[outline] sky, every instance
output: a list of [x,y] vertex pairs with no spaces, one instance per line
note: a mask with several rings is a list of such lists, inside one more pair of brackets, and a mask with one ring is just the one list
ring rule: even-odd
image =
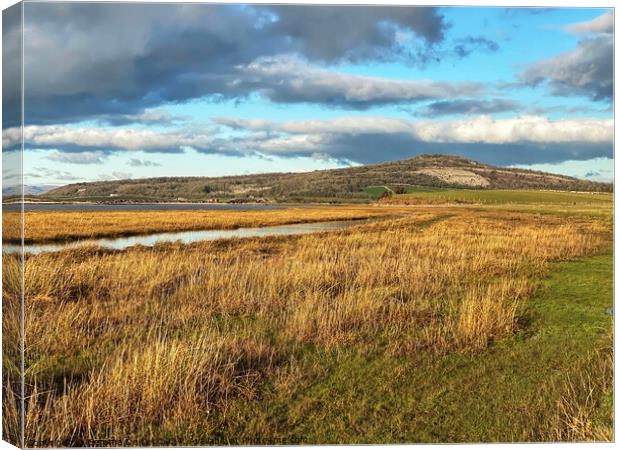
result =
[[[454,154],[496,165],[549,171],[599,181],[613,180],[613,10],[591,8],[506,8],[454,7],[61,3],[28,3],[24,4],[24,184],[29,185],[61,185],[76,182],[166,176],[214,176],[263,172],[306,171],[406,159],[422,153]],[[20,61],[19,10],[12,8],[3,12],[3,152],[5,180],[15,176],[10,169],[22,144],[19,126],[20,74],[8,61]]]

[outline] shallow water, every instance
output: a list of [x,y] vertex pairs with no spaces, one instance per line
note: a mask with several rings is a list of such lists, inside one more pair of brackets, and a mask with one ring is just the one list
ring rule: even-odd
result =
[[[321,222],[282,225],[253,228],[244,228],[220,230],[207,230],[161,233],[114,238],[87,239],[60,243],[36,244],[25,244],[24,252],[34,254],[72,249],[89,246],[98,246],[110,249],[122,250],[135,245],[152,246],[159,243],[174,242],[179,242],[183,244],[188,244],[196,242],[235,238],[298,235],[346,229],[352,226],[367,223],[371,219],[363,219],[359,220],[352,220]],[[16,244],[3,245],[3,252],[12,253],[20,251],[20,245]]]

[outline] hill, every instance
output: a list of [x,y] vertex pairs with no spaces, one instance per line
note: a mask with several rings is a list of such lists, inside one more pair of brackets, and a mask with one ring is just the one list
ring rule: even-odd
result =
[[403,193],[418,187],[494,189],[541,189],[575,191],[612,191],[612,184],[587,181],[561,175],[520,169],[500,168],[456,156],[434,155],[421,155],[410,159],[363,166],[299,173],[277,173],[219,177],[174,177],[94,182],[72,184],[51,190],[42,197],[52,199],[127,201],[342,201],[367,201],[387,193]]
[[[40,195],[45,193],[55,188],[57,185],[23,185],[23,194],[28,196],[33,195]],[[16,196],[21,195],[22,191],[21,186],[4,186],[2,189],[2,196]]]

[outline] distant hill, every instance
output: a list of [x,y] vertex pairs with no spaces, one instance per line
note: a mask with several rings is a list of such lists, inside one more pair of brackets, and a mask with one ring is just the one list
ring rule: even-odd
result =
[[[38,195],[43,194],[57,187],[57,185],[23,185],[23,195]],[[21,186],[4,186],[2,190],[2,196],[12,196],[21,195],[22,191]]]
[[369,201],[382,192],[406,192],[411,186],[489,189],[545,189],[575,191],[612,191],[612,184],[588,181],[566,176],[529,170],[500,168],[456,156],[434,155],[421,155],[409,159],[378,164],[300,173],[278,173],[220,177],[172,177],[70,184],[50,191],[42,197],[60,199],[119,201],[308,201]]

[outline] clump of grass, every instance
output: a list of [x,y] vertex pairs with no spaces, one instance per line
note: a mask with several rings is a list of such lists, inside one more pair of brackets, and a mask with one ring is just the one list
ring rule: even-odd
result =
[[174,430],[178,428],[201,430],[209,426],[209,419],[216,410],[225,408],[227,398],[252,397],[261,372],[270,369],[275,353],[268,343],[232,337],[207,331],[196,336],[180,340],[163,336],[154,336],[144,344],[130,343],[118,349],[99,369],[92,372],[87,383],[71,386],[59,396],[43,391],[35,384],[29,402],[27,422],[28,442],[49,442],[58,445],[80,445],[102,436],[113,442],[122,442],[135,436],[148,434],[159,428]]
[[523,302],[532,290],[532,282],[526,278],[503,278],[498,282],[481,289],[471,289],[460,304],[455,320],[456,324],[449,329],[454,333],[452,339],[457,347],[464,348],[483,349],[495,337],[501,337],[513,331],[517,325],[518,314]]
[[[543,441],[600,442],[609,442],[613,440],[613,339],[610,333],[605,340],[605,345],[600,348],[568,373],[562,374],[557,384],[553,389],[557,392],[552,414],[535,429],[531,437],[532,440]],[[608,405],[601,405],[601,401],[607,400]]]
[[21,444],[22,440],[21,431],[22,427],[21,414],[21,380],[19,376],[19,370],[15,367],[10,367],[13,363],[7,355],[3,355],[3,375],[2,396],[3,400],[2,411],[2,439],[14,444],[16,446]]

